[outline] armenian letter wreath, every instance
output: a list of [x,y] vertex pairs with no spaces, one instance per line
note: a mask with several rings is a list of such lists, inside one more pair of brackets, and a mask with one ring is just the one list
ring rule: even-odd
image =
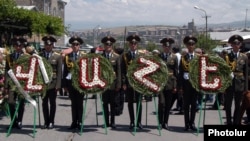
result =
[[[202,94],[216,94],[220,92],[224,92],[232,83],[232,75],[231,77],[232,72],[230,68],[227,64],[225,60],[224,61],[221,57],[210,55],[200,55],[202,56],[195,57],[190,63],[189,70],[189,74],[190,78],[189,80],[192,85],[196,90]],[[198,123],[198,128],[197,133],[199,133],[199,128],[202,110],[202,106],[201,105],[200,111],[200,115]],[[218,110],[221,124],[222,124],[222,119],[220,115],[220,110]],[[204,111],[204,116],[203,121],[205,117],[205,109]]]
[[232,73],[230,68],[225,61],[221,58],[216,56],[207,55],[203,55],[195,58],[190,62],[189,71],[190,75],[190,79],[189,79],[193,87],[199,92],[206,94],[212,94],[220,92],[224,92],[231,84],[232,80],[231,73]]
[[86,54],[85,56],[78,59],[74,64],[72,69],[71,69],[73,85],[80,93],[91,94],[99,94],[103,92],[110,87],[113,82],[115,79],[115,74],[113,73],[113,69],[111,64],[107,59],[102,56],[98,54]]
[[[150,54],[142,54],[140,55],[134,59],[128,67],[127,75],[129,84],[133,89],[141,94],[145,95],[149,95],[158,94],[162,91],[166,84],[168,79],[168,72],[166,64],[163,61],[160,57]],[[160,127],[158,117],[158,111],[156,115],[158,124],[159,134],[161,134],[160,129]],[[154,98],[155,108],[157,110],[155,100]],[[139,103],[137,109],[139,109],[140,104]],[[134,132],[136,132],[136,128],[134,128]],[[137,124],[137,118],[136,119],[136,123],[134,124]],[[141,97],[139,101],[140,103],[141,101]],[[137,113],[136,117],[138,117],[138,113]]]
[[37,105],[35,100],[30,97],[38,95],[38,93],[41,93],[43,98],[46,92],[47,88],[48,85],[52,78],[52,66],[48,63],[46,59],[35,54],[33,55],[24,55],[19,58],[13,66],[8,72],[9,75],[12,81],[7,81],[10,85],[12,90],[16,92],[20,95],[20,97],[24,98],[28,101],[34,106],[36,107]]
[[[35,136],[36,130],[35,131],[36,119],[36,111],[37,105],[36,101],[31,97],[38,96],[40,93],[43,98],[45,96],[47,88],[52,79],[52,66],[48,63],[46,59],[39,56],[35,54],[31,55],[26,55],[20,56],[20,58],[13,64],[11,69],[8,71],[8,75],[10,76],[7,80],[7,84],[8,82],[11,87],[11,91],[15,91],[19,96],[20,98],[24,98],[34,106],[34,121],[33,136]],[[8,130],[7,135],[7,137],[10,133],[14,121],[14,117],[11,122],[11,125]],[[19,102],[16,111],[14,116],[15,116],[19,107]]]
[[134,59],[129,66],[127,75],[130,85],[138,92],[145,95],[150,95],[157,94],[161,91],[162,91],[167,82],[168,76],[167,66],[165,64],[159,57],[152,55],[142,55]]

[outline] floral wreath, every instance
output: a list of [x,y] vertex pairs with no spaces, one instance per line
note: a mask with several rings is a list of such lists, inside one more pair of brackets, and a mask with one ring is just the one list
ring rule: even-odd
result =
[[[31,96],[33,96],[41,94],[42,97],[44,97],[46,93],[47,87],[48,89],[48,84],[52,79],[52,75],[53,70],[51,64],[44,58],[37,55],[38,57],[32,55],[28,55],[26,54],[21,56],[17,59],[17,60],[13,65],[12,69],[15,76],[23,89]],[[19,90],[15,83],[11,77],[8,77],[8,82],[11,86],[11,90],[17,92],[22,98],[23,96]],[[47,81],[44,76],[45,72],[47,74],[48,78],[47,77]],[[42,62],[43,65],[39,64]]]
[[198,91],[205,94],[210,94],[214,93],[223,92],[231,85],[232,79],[231,74],[231,70],[230,68],[225,61],[221,57],[208,55],[202,55],[195,58],[190,62],[189,71],[190,78],[189,80],[194,88]]
[[161,91],[162,91],[167,82],[168,76],[168,72],[166,64],[162,60],[160,57],[153,55],[149,54],[147,55],[140,55],[134,59],[128,67],[127,74],[129,84],[138,92],[145,95],[150,95],[157,94]]
[[79,58],[78,60],[74,62],[73,68],[71,69],[73,86],[81,93],[88,94],[99,94],[103,92],[111,86],[115,79],[115,74],[113,70],[113,67],[110,61],[101,55],[99,54],[85,54],[84,57]]

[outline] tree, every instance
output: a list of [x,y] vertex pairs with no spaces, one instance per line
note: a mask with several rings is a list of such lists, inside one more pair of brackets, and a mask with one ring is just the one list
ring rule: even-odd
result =
[[64,32],[64,24],[61,18],[52,16],[46,15],[44,13],[32,11],[20,8],[17,8],[17,5],[16,5],[14,0],[1,0],[0,3],[0,32],[4,33],[5,32],[13,33],[14,34],[18,35],[22,35],[26,34],[30,36],[34,33],[39,34],[45,34],[62,35]]
[[207,40],[206,37],[206,35],[202,34],[198,34],[197,37],[198,41],[196,47],[198,47],[202,49],[207,53],[213,53],[212,51],[213,47],[214,49],[218,43],[210,38],[210,35],[207,36]]

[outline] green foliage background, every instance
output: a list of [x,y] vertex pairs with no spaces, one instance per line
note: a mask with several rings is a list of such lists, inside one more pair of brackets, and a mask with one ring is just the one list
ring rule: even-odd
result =
[[64,32],[64,24],[62,19],[61,18],[48,15],[45,15],[44,13],[33,11],[28,10],[20,8],[17,8],[17,6],[14,0],[1,0],[0,3],[0,31],[3,32],[14,32],[17,34],[22,35],[27,34],[31,36],[32,36],[33,33],[46,34],[58,35],[59,36],[63,34]]

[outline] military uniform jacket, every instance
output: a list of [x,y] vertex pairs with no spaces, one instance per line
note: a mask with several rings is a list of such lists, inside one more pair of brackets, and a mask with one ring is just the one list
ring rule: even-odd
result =
[[[73,62],[77,61],[75,59],[74,61],[74,56],[73,52],[69,54],[65,56],[65,58],[63,64],[64,62],[64,67],[63,71],[64,70],[63,74],[63,78],[68,79],[66,80],[70,80],[70,79],[66,77],[70,74],[70,72],[73,66]],[[87,53],[81,52],[79,51],[77,57],[77,59],[82,57]]]
[[178,60],[176,55],[172,53],[171,53],[167,55],[166,55],[162,52],[159,56],[165,63],[168,69],[168,78],[165,88],[165,90],[171,90],[176,88],[177,86],[178,64]]
[[[128,52],[124,52],[123,55],[122,53],[120,57],[121,61],[121,71],[122,85],[126,85],[129,86],[129,84],[126,74],[127,76],[127,69],[128,67],[131,63],[133,59],[132,56],[131,51],[126,51]],[[142,53],[140,53],[137,49],[136,53],[136,57],[140,55],[142,55]]]
[[[9,78],[8,71],[13,67],[13,63],[22,55],[24,55],[23,51],[22,53],[21,51],[20,56],[17,56],[17,54],[15,51],[12,53],[7,55],[6,58],[5,73],[5,77],[7,81],[8,76]],[[4,86],[5,88],[9,88],[8,82],[6,81],[5,80]]]
[[[62,68],[62,62],[61,55],[53,51],[49,53],[51,54],[51,55],[47,61],[51,64],[53,70],[52,81],[49,83],[48,88],[49,89],[55,88],[57,89],[61,88],[61,84]],[[39,55],[45,57],[46,57],[46,52],[44,51],[39,54]]]
[[[226,61],[231,68],[233,73],[233,86],[235,91],[244,91],[248,90],[248,56],[243,53],[238,53],[238,57],[235,57],[234,53],[232,52],[228,54],[229,55],[225,57]],[[232,65],[232,61],[233,62],[237,63],[234,65]],[[227,59],[228,57],[228,61]]]
[[[186,54],[182,56],[181,57],[179,68],[178,80],[178,84],[179,84],[178,88],[183,88],[183,82],[186,82],[183,80],[189,80],[189,64],[191,60],[191,55],[190,57],[189,53]],[[200,55],[197,54],[195,52],[193,58],[194,58]]]
[[105,51],[101,54],[110,61],[113,67],[114,73],[116,77],[116,78],[110,88],[111,89],[121,88],[121,68],[120,59],[120,55],[116,53],[113,50],[110,54],[110,57],[108,57],[107,58],[106,53]]

